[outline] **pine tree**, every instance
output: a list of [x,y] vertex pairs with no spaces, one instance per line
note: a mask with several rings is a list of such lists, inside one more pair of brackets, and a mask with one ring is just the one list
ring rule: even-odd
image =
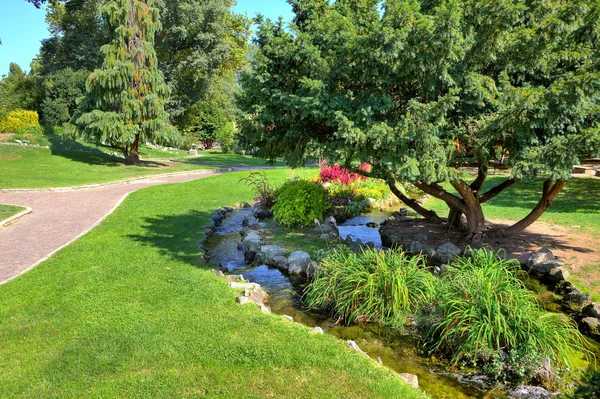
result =
[[177,140],[179,135],[169,122],[168,116],[163,107],[169,96],[169,90],[164,81],[163,74],[157,69],[157,59],[154,47],[154,36],[161,28],[158,9],[152,6],[152,0],[109,0],[101,8],[102,14],[112,33],[111,42],[100,49],[105,55],[103,65],[88,76],[86,83],[86,95],[82,103],[82,109],[89,111],[73,118],[80,134],[87,138],[106,143],[122,151],[127,163],[134,164],[139,163],[138,147],[140,140],[166,144]]

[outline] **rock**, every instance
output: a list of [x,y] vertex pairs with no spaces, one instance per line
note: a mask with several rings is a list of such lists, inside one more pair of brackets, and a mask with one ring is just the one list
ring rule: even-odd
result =
[[581,320],[581,324],[584,331],[592,335],[600,335],[600,320],[599,318],[591,317],[586,317]]
[[417,375],[406,373],[402,373],[398,375],[406,382],[406,383],[415,388],[419,388],[419,384]]
[[541,264],[550,260],[556,259],[552,253],[551,250],[546,247],[543,247],[530,256],[527,262],[527,266],[531,269],[537,265]]
[[226,275],[225,277],[228,281],[235,282],[244,282],[244,280],[243,275],[240,275],[232,274],[230,275]]
[[345,342],[349,347],[358,353],[366,357],[369,357],[367,353],[366,353],[357,345],[355,341],[349,340]]
[[373,222],[369,222],[365,225],[370,228],[376,228],[380,226],[377,223]]
[[253,290],[258,288],[259,289],[261,288],[259,284],[250,282],[246,283],[236,282],[233,281],[228,283],[229,288],[244,290]]
[[254,217],[260,220],[265,219],[272,217],[272,212],[268,209],[262,208],[258,208],[254,213]]
[[238,296],[236,299],[237,302],[243,305],[248,303],[252,303],[252,299],[244,296]]
[[582,293],[578,288],[573,288],[572,290],[563,296],[563,302],[569,304],[572,308],[576,309],[580,309],[586,305],[591,301],[591,295],[588,293]]
[[301,251],[296,251],[291,253],[287,260],[288,264],[288,274],[304,274],[312,261],[309,254],[305,252]]
[[316,262],[312,261],[311,261],[309,265],[308,265],[305,274],[306,272],[306,277],[309,278],[313,277],[316,271],[317,267],[318,266]]
[[286,255],[286,251],[282,248],[278,246],[272,245],[262,245],[260,249],[266,261],[270,260],[276,257],[281,257]]
[[259,251],[261,247],[262,241],[260,236],[258,232],[254,230],[249,230],[246,234],[242,241],[241,249],[245,252],[249,250]]
[[16,143],[20,145],[23,145],[23,142],[20,140],[15,140]]
[[414,239],[417,241],[427,241],[428,239],[428,237],[424,234],[417,234]]
[[444,244],[437,248],[435,256],[439,262],[444,263],[449,263],[452,259],[460,254],[461,250],[458,246],[450,242]]
[[268,295],[263,289],[259,287],[259,288],[250,289],[246,289],[244,293],[244,296],[249,298],[258,306],[260,306],[265,303],[268,299]]
[[396,218],[403,218],[408,216],[409,214],[409,212],[407,208],[401,208],[400,210],[396,211],[391,215],[395,217]]
[[337,227],[334,223],[329,220],[325,220],[324,222],[315,227],[314,231],[318,233],[332,235],[336,237],[339,236],[339,231]]
[[269,306],[263,305],[261,307],[260,305],[260,310],[264,313],[271,313],[271,308]]
[[224,212],[228,212],[227,213],[233,212],[235,208],[231,206],[226,206],[222,208],[226,211]]
[[311,331],[313,333],[319,334],[323,334],[324,332],[322,328],[317,326],[317,327],[312,328]]
[[594,302],[583,308],[583,313],[587,316],[600,319],[600,302]]
[[212,269],[209,271],[219,277],[225,277],[225,273],[224,275],[223,271],[215,269]]
[[379,357],[376,359],[377,363],[382,364],[383,364],[383,362],[381,358],[382,357]]
[[421,243],[419,241],[415,240],[416,241],[412,241],[409,248],[409,252],[416,254],[421,253],[422,249],[423,248]]
[[267,265],[275,267],[281,270],[286,271],[288,270],[288,258],[284,256],[276,256],[266,261]]
[[543,399],[553,398],[557,396],[557,394],[552,393],[542,387],[522,385],[514,388],[508,392],[510,398]]
[[289,321],[292,322],[294,321],[292,316],[286,315],[284,315],[284,318]]
[[562,281],[567,281],[570,274],[569,271],[560,266],[554,268],[550,270],[549,275],[550,280],[557,282]]
[[244,262],[249,265],[251,265],[255,263],[260,263],[261,259],[260,254],[253,249],[249,249],[244,252]]

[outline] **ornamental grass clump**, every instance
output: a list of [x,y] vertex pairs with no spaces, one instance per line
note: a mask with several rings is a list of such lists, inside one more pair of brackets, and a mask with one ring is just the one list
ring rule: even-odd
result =
[[342,319],[348,324],[356,322],[375,322],[395,328],[402,328],[407,316],[415,315],[423,304],[429,301],[435,286],[435,277],[425,269],[424,259],[420,257],[411,257],[400,251],[390,250],[386,252],[368,249],[360,253],[354,253],[346,249],[336,249],[322,260],[314,278],[307,288],[304,295],[305,304],[310,308],[326,310]]
[[577,352],[585,351],[585,340],[567,317],[561,314],[548,313],[544,311],[535,297],[518,278],[519,266],[517,262],[503,259],[495,253],[482,249],[473,252],[472,257],[457,258],[440,278],[437,293],[437,301],[421,321],[426,344],[431,351],[448,355],[454,364],[463,363],[482,366],[488,375],[504,381],[534,381],[547,385],[552,385],[557,365],[568,365]]

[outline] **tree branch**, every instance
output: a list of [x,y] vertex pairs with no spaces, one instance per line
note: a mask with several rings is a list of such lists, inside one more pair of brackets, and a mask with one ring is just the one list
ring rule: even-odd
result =
[[439,217],[435,211],[426,209],[421,206],[417,201],[410,198],[403,194],[397,187],[394,181],[389,180],[387,183],[389,187],[393,194],[397,196],[399,199],[416,212],[427,219],[436,222],[441,222],[442,219]]
[[484,203],[493,198],[499,194],[506,189],[519,181],[519,179],[508,179],[495,186],[483,194],[479,195],[479,203]]
[[416,187],[428,194],[439,199],[443,200],[450,208],[454,207],[464,212],[467,212],[464,204],[459,197],[449,193],[437,184],[428,184],[418,181],[414,183]]

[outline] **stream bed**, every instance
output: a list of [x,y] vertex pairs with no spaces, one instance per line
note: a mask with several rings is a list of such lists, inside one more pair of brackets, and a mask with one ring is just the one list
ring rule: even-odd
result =
[[[373,359],[380,359],[383,364],[399,373],[408,373],[418,375],[420,388],[436,399],[505,398],[512,397],[501,391],[489,389],[487,378],[483,376],[468,377],[463,375],[448,372],[443,363],[432,356],[428,357],[422,355],[419,350],[420,343],[417,337],[390,332],[375,325],[357,326],[340,326],[335,320],[320,313],[306,310],[302,305],[301,294],[306,282],[305,278],[289,276],[278,269],[263,265],[250,268],[244,261],[244,255],[238,248],[243,219],[252,213],[252,209],[243,209],[231,212],[223,221],[209,240],[206,248],[211,261],[233,274],[242,274],[246,280],[258,283],[269,295],[268,305],[275,314],[292,316],[295,321],[311,327],[320,326],[325,332],[346,340],[352,340]],[[359,239],[364,243],[373,242],[377,248],[381,248],[381,241],[377,227],[366,227],[367,222],[379,224],[389,215],[383,211],[349,219],[339,227],[340,237],[344,240],[349,233],[353,239]]]

